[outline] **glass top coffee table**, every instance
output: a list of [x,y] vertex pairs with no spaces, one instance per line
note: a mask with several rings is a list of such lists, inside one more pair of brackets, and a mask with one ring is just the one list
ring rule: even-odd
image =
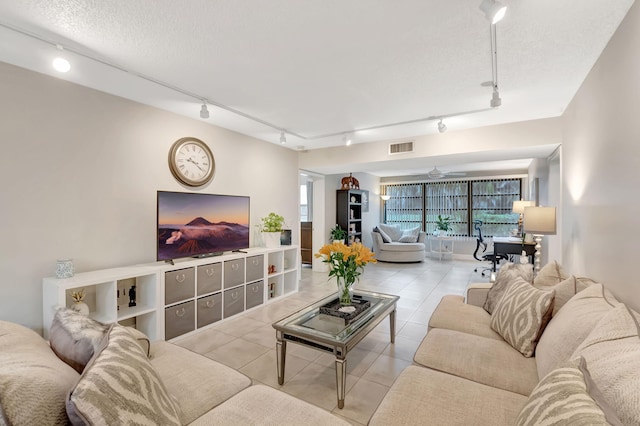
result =
[[338,407],[343,409],[344,405],[346,378],[346,356],[360,341],[384,319],[388,316],[390,321],[390,342],[395,343],[395,320],[397,296],[359,290],[355,290],[354,296],[370,302],[370,306],[356,317],[348,321],[339,317],[320,313],[320,308],[338,297],[335,294],[327,297],[273,324],[276,331],[277,373],[280,386],[284,383],[286,351],[287,341],[293,342],[315,349],[335,354],[336,378]]

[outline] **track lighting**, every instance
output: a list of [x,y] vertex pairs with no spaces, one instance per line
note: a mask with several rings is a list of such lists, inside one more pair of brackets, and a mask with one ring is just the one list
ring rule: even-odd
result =
[[498,1],[492,0],[483,0],[479,8],[485,13],[485,17],[493,24],[498,23],[505,15],[507,7]]
[[490,107],[495,108],[501,106],[501,99],[498,90],[497,86],[494,86],[493,91],[492,98],[490,102]]
[[284,145],[285,143],[286,145],[286,137],[284,132],[281,132],[280,137],[280,143]]
[[210,118],[209,117],[210,115],[207,107],[206,102],[203,102],[200,112],[200,117],[204,119]]
[[[69,71],[71,66],[68,60],[64,58],[60,57],[56,57],[53,61],[52,65],[53,65],[54,69],[59,72],[65,73]],[[62,51],[65,49],[60,45],[56,45],[56,46],[58,50]]]
[[343,137],[343,141],[346,146],[350,146],[352,143],[352,136],[350,135],[344,134]]
[[441,118],[438,123],[438,131],[441,133],[443,133],[447,131],[447,127],[443,122]]

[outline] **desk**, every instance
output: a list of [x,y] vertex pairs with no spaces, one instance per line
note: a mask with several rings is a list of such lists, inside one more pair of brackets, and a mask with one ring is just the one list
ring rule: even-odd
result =
[[[500,253],[503,254],[516,254],[520,255],[524,250],[530,258],[530,263],[533,264],[533,256],[535,252],[535,242],[525,242],[523,246],[521,237],[493,237],[493,252],[496,254]],[[496,272],[496,264],[494,259],[493,266],[493,272]]]

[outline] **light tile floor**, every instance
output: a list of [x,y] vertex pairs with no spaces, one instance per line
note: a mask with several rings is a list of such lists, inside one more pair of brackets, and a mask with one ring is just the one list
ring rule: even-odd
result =
[[400,264],[380,263],[367,265],[357,288],[398,295],[395,344],[389,343],[389,321],[385,320],[353,349],[347,356],[347,386],[344,409],[337,409],[334,356],[291,343],[287,347],[285,382],[281,387],[277,382],[275,343],[275,332],[271,324],[279,319],[336,291],[332,282],[328,282],[326,273],[312,272],[310,268],[302,268],[299,292],[283,299],[258,308],[177,341],[181,345],[238,370],[251,378],[256,383],[261,383],[281,390],[331,412],[356,425],[365,425],[401,371],[412,363],[414,353],[426,333],[429,318],[442,297],[447,294],[463,294],[468,284],[488,280],[473,270],[480,264],[474,260],[441,260],[427,258],[423,264]]

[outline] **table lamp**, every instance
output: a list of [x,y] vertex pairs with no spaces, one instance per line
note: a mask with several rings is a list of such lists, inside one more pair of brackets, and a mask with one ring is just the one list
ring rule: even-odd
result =
[[556,235],[556,207],[524,207],[524,232],[533,234],[535,243],[535,272],[536,274],[540,271],[541,243],[543,235]]
[[525,207],[530,207],[535,205],[535,201],[518,200],[520,201],[513,201],[512,212],[519,214],[518,227],[518,235],[521,236],[523,235],[523,230],[522,226],[523,222],[523,216]]

